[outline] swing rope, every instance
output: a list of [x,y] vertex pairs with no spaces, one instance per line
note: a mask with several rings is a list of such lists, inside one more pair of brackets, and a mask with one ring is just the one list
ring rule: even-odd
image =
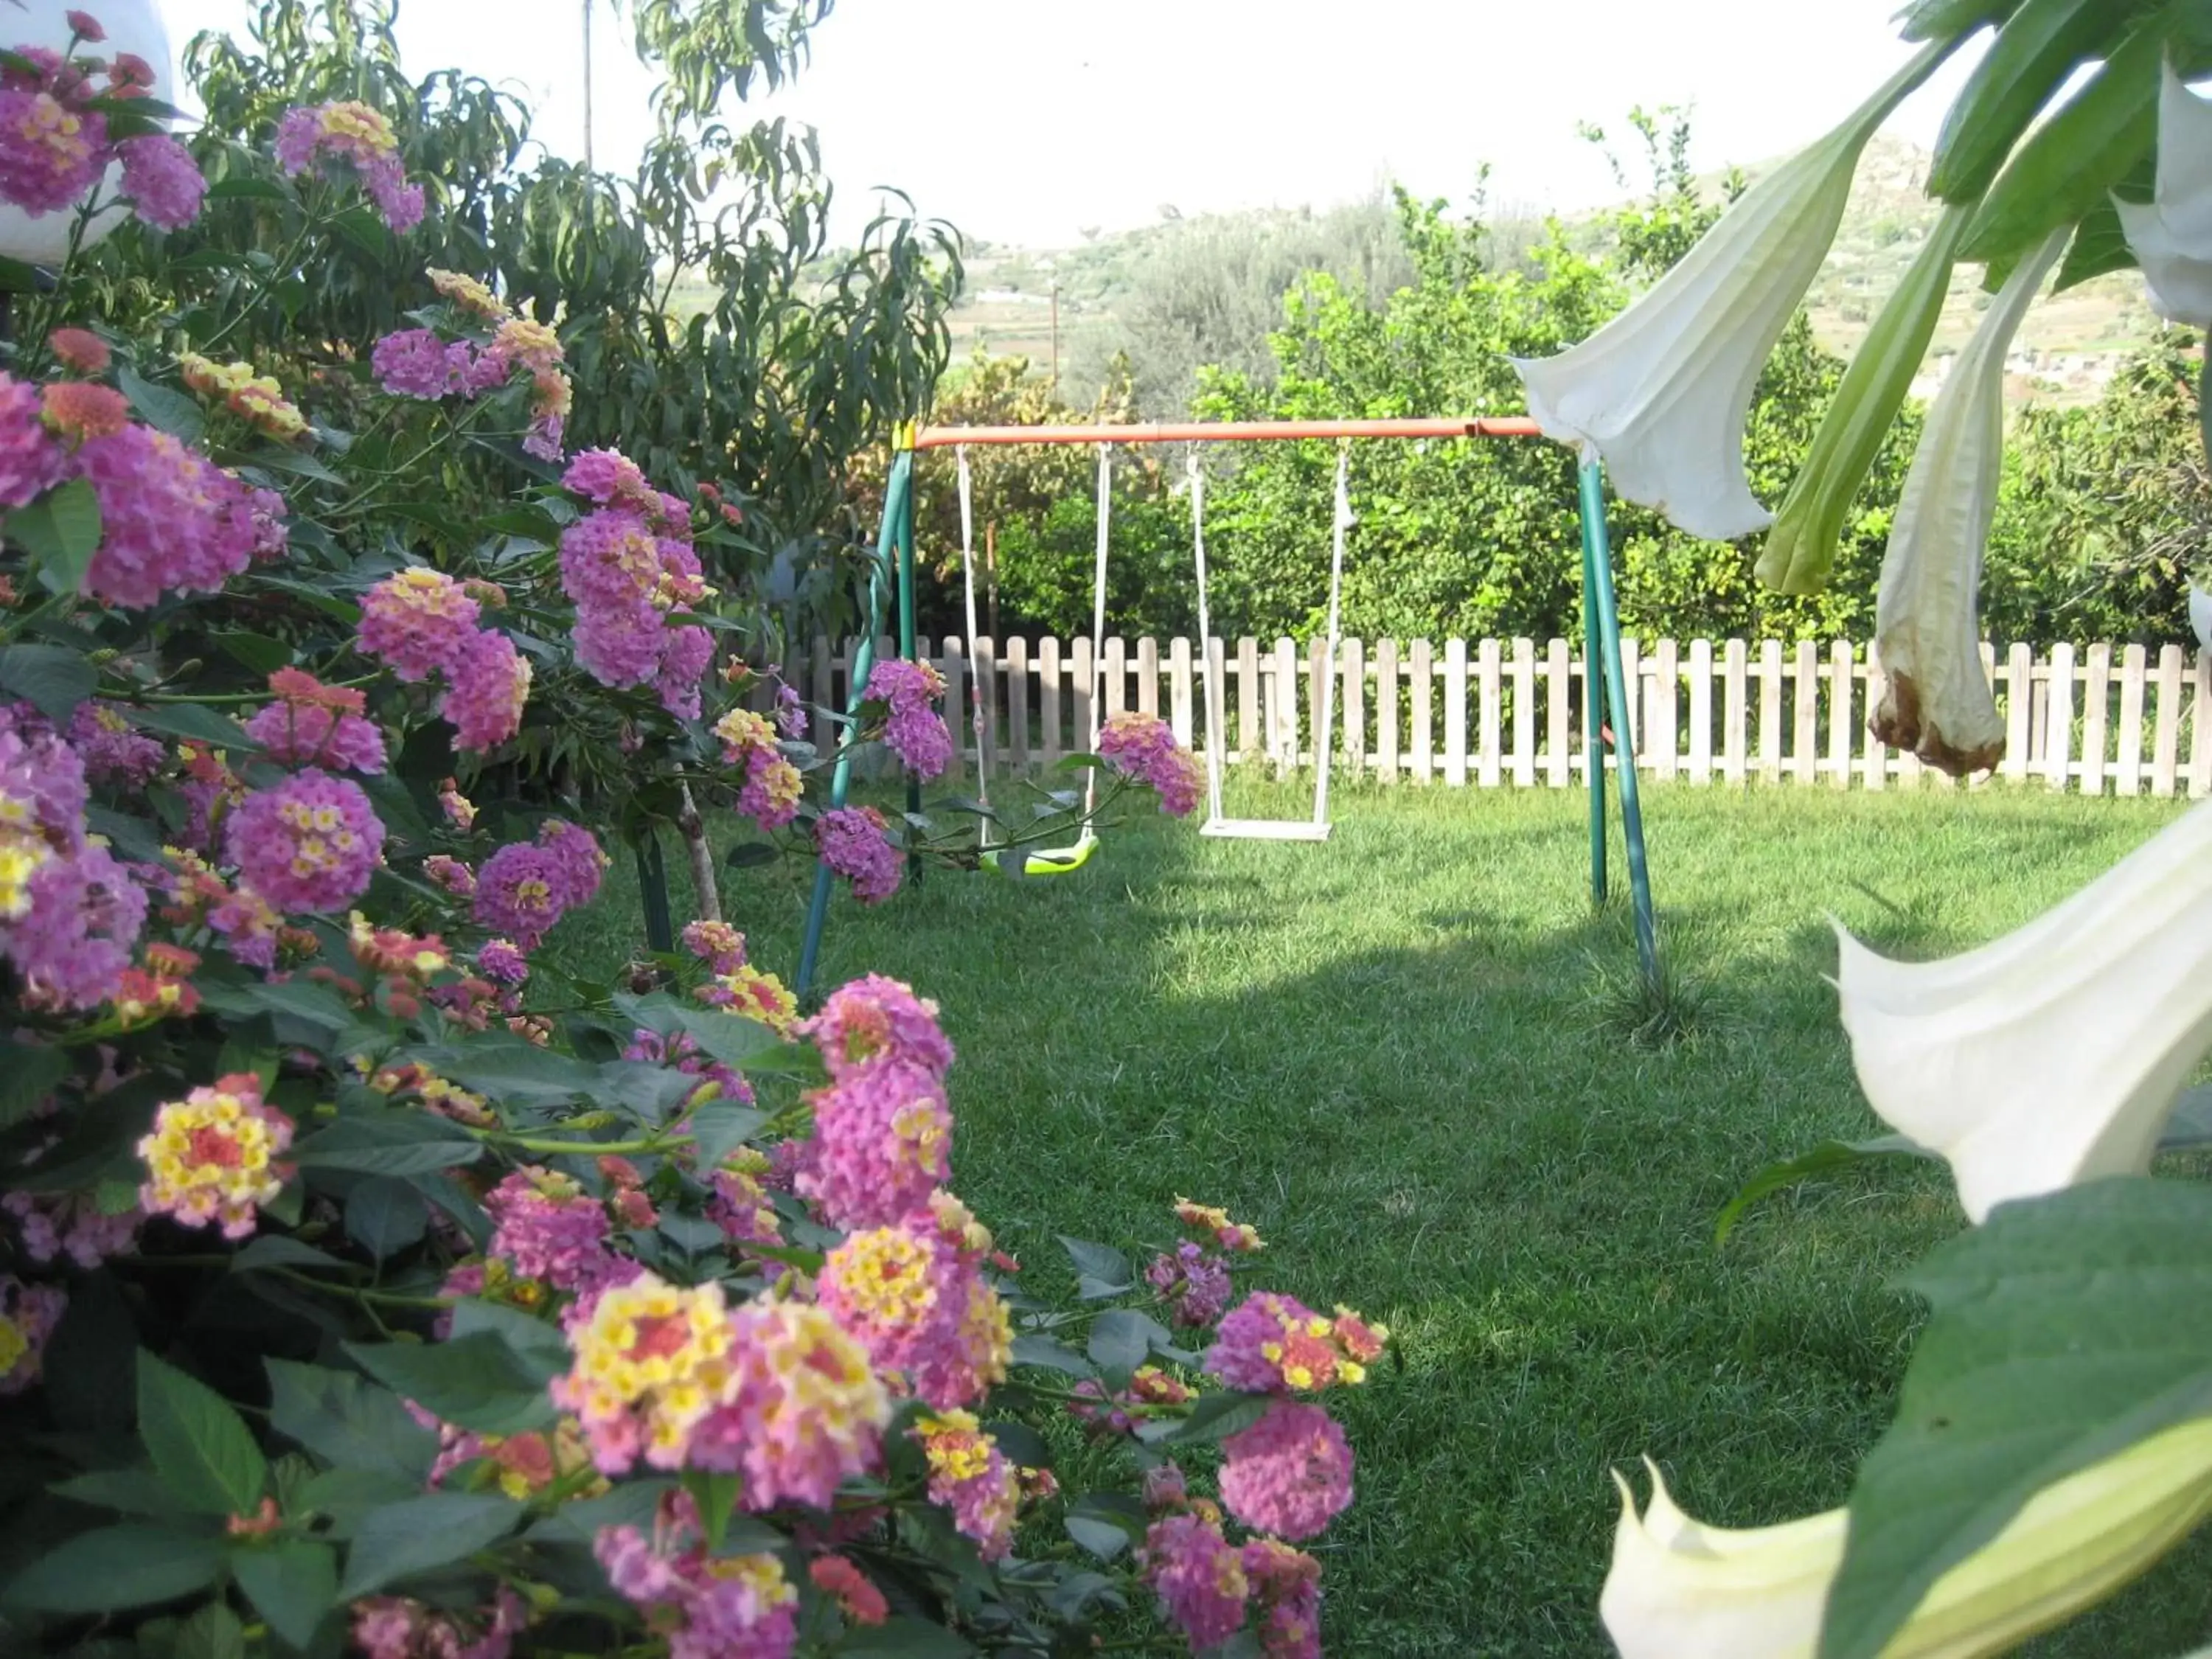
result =
[[1335,472],[1330,599],[1327,629],[1320,726],[1316,744],[1317,781],[1313,823],[1326,827],[1334,745],[1337,668],[1340,647],[1340,593],[1347,531],[1358,521],[1351,508],[1348,489],[1349,440],[1340,440]]
[[1208,791],[1208,822],[1218,822],[1222,817],[1223,736],[1221,730],[1224,701],[1220,679],[1223,664],[1217,662],[1208,605],[1208,578],[1204,534],[1204,471],[1195,446],[1187,454],[1186,471],[1190,498],[1197,586],[1197,605],[1206,726],[1206,758]]
[[[977,803],[989,810],[988,780],[993,757],[987,744],[988,701],[993,691],[976,671],[977,618],[973,542],[973,480],[966,446],[956,446],[971,715],[977,761]],[[1105,678],[1103,652],[1110,512],[1110,449],[1102,445],[1099,453],[1097,545],[1094,576],[1093,663],[1089,691],[1091,708],[1089,748],[1095,752],[1103,728],[1102,704]],[[1064,874],[1082,867],[1098,842],[1089,821],[1097,806],[1097,774],[1094,768],[1088,775],[1085,789],[1085,823],[1077,840],[1064,847],[1030,851],[1024,855],[1023,869],[1030,876]],[[996,866],[1001,852],[989,844],[989,818],[979,823],[980,862]],[[1009,718],[1027,719],[1025,694],[1010,696]]]
[[[978,756],[977,800],[987,810],[990,805],[988,792],[989,768],[985,746],[987,723],[982,679],[973,672],[978,628],[973,547],[973,482],[967,447],[956,447],[958,498],[965,605],[971,721]],[[988,847],[990,819],[979,820],[979,842]]]

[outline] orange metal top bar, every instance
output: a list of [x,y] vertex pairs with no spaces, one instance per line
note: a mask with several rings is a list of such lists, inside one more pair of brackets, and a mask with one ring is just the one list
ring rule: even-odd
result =
[[928,427],[918,430],[912,443],[915,451],[965,445],[1073,444],[1109,443],[1131,445],[1190,442],[1363,438],[1515,438],[1543,436],[1538,423],[1526,417],[1454,419],[1389,419],[1336,422],[1310,421],[1014,426]]

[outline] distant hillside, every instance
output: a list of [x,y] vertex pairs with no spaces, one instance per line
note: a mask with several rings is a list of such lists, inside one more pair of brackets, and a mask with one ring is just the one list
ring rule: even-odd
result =
[[[1114,333],[1118,305],[1127,301],[1138,272],[1183,228],[1171,221],[1132,231],[1099,235],[1073,247],[1033,249],[980,242],[971,244],[968,295],[953,317],[956,362],[981,344],[995,355],[1025,354],[1042,372],[1053,357],[1054,288],[1058,288],[1059,354],[1064,373],[1097,357],[1097,345]],[[1937,211],[1921,191],[1929,156],[1909,143],[1880,135],[1868,149],[1837,241],[1807,301],[1816,333],[1832,349],[1849,356],[1921,246]],[[2016,344],[2010,390],[2015,400],[2084,401],[2094,397],[2126,352],[2148,337],[2156,325],[2137,276],[2124,273],[2083,285],[2033,310]],[[1957,275],[1920,389],[1925,394],[1939,384],[1944,357],[1965,343],[1988,299],[1980,292],[1978,266]],[[1297,215],[1273,210],[1243,217],[1280,222]]]

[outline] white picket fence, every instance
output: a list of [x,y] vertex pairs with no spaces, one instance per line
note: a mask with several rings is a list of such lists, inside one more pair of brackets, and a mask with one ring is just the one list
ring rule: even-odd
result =
[[[1645,776],[1701,785],[1756,781],[1847,787],[1954,787],[1951,779],[1875,740],[1866,728],[1870,687],[1879,686],[1869,649],[1848,641],[1628,641],[1622,642],[1638,760]],[[1390,783],[1571,787],[1586,775],[1581,712],[1585,665],[1565,640],[1345,641],[1335,662],[1338,776]],[[1997,776],[2089,793],[2212,795],[2212,719],[2199,716],[2212,698],[2212,655],[2166,647],[2061,644],[1982,648],[2009,739]],[[960,743],[955,775],[971,775],[982,755],[998,769],[1040,768],[1083,747],[1091,726],[1093,641],[977,638],[972,654],[951,635],[921,647],[948,680],[947,716]],[[1226,706],[1221,715],[1230,762],[1262,761],[1279,770],[1310,764],[1327,656],[1324,642],[1261,641],[1211,640]],[[1193,641],[1107,638],[1103,650],[1105,713],[1133,708],[1165,716],[1186,744],[1202,739],[1203,680]],[[854,643],[817,638],[784,665],[785,678],[818,706],[846,707]],[[969,721],[969,684],[978,677],[989,689],[980,746]],[[812,734],[825,747],[836,740],[826,719]]]

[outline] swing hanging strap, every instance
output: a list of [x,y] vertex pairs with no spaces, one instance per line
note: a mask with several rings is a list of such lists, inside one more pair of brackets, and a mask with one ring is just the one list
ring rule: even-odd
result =
[[[1088,747],[1095,754],[1103,729],[1105,683],[1104,635],[1107,591],[1111,495],[1111,445],[1101,444],[1098,453],[1096,518],[1097,521],[1092,642],[1091,716]],[[1097,775],[1095,769],[1088,774],[1085,792],[1085,818],[1097,809]]]
[[[957,447],[956,456],[967,635],[971,726],[975,734],[977,758],[977,800],[988,808],[989,768],[984,745],[986,722],[983,684],[976,672],[977,616],[973,541],[973,482],[967,447]],[[988,819],[979,823],[979,838],[988,843]]]
[[1322,707],[1316,757],[1317,772],[1314,823],[1325,827],[1328,822],[1328,799],[1334,738],[1335,695],[1340,642],[1341,586],[1347,531],[1358,522],[1350,505],[1348,485],[1349,440],[1340,440],[1335,473],[1329,602],[1322,689]]
[[1209,609],[1207,567],[1204,536],[1204,471],[1197,448],[1194,446],[1187,454],[1186,470],[1191,507],[1193,540],[1197,591],[1197,605],[1206,727],[1205,752],[1208,792],[1208,822],[1222,818],[1222,777],[1225,738],[1220,728],[1224,712],[1223,691],[1213,648]]

